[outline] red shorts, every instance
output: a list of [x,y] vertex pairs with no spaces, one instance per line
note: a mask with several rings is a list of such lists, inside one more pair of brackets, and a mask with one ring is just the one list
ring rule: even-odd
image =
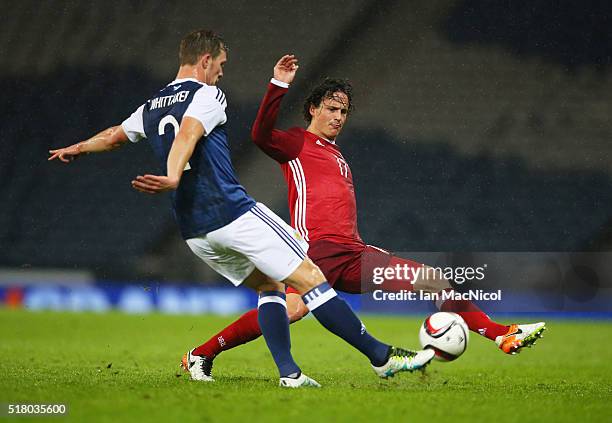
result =
[[[321,270],[327,279],[328,283],[336,290],[354,294],[369,292],[380,287],[372,284],[371,280],[372,270],[376,267],[396,266],[396,264],[414,266],[422,266],[419,263],[397,257],[385,250],[365,244],[345,244],[324,240],[310,242],[308,255]],[[402,280],[394,284],[394,281],[385,281],[385,291],[398,291],[402,289],[411,289],[412,285]],[[285,292],[289,293],[299,293],[289,286]]]

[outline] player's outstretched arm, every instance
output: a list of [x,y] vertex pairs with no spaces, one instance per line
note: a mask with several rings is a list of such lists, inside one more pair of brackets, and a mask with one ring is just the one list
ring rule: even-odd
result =
[[102,152],[111,150],[119,147],[128,141],[128,137],[120,125],[111,127],[103,131],[84,141],[59,149],[49,151],[50,156],[48,160],[58,159],[63,162],[68,163],[75,159],[82,154]]
[[156,194],[168,191],[175,190],[178,186],[183,172],[188,162],[192,155],[198,141],[204,136],[205,130],[201,122],[194,118],[186,116],[182,120],[179,131],[174,140],[167,159],[167,176],[152,175],[148,174],[143,176],[139,175],[132,182],[133,189],[149,194]]
[[287,162],[296,158],[303,147],[303,138],[296,139],[287,132],[273,128],[275,127],[282,99],[287,91],[287,87],[293,80],[298,69],[297,58],[293,55],[284,55],[279,60],[274,67],[274,81],[268,85],[268,90],[263,99],[252,127],[251,134],[253,142],[267,154],[275,160],[281,163]]

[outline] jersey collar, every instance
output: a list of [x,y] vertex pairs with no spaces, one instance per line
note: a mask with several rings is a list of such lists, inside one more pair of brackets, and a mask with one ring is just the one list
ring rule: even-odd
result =
[[323,137],[321,137],[309,131],[305,130],[305,132],[306,132],[312,136],[314,138],[325,141],[326,142],[333,145],[336,145],[335,141],[332,141],[327,139]]
[[181,79],[176,79],[168,84],[167,86],[173,85],[177,83],[180,83],[190,81],[196,82],[203,85],[206,85],[194,78],[179,78]]

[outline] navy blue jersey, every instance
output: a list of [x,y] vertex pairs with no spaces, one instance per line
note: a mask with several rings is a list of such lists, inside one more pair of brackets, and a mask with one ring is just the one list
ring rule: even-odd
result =
[[204,127],[205,135],[197,144],[182,176],[177,190],[172,192],[172,202],[175,215],[182,235],[184,239],[200,236],[229,224],[254,206],[255,202],[238,182],[231,161],[225,125],[227,120],[225,110],[227,103],[224,93],[216,87],[203,84],[192,78],[176,80],[164,88],[154,97],[150,99],[121,124],[131,141],[136,142],[143,138],[147,138],[165,173],[167,166],[167,158],[183,117],[188,116],[198,119]]

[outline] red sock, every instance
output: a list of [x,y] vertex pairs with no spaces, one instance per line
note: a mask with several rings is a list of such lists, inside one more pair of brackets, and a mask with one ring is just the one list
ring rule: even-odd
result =
[[195,349],[193,355],[204,355],[212,359],[221,352],[231,349],[239,345],[249,342],[258,338],[261,334],[258,322],[258,313],[257,309],[252,309],[244,314],[239,318],[203,344]]
[[[459,314],[465,321],[469,329],[480,334],[481,335],[493,340],[498,336],[506,334],[508,330],[508,326],[497,323],[491,320],[488,315],[483,312],[480,308],[470,301],[448,299],[438,307],[440,311],[453,312]],[[449,287],[445,291],[451,290]],[[436,302],[437,307],[440,302]]]

